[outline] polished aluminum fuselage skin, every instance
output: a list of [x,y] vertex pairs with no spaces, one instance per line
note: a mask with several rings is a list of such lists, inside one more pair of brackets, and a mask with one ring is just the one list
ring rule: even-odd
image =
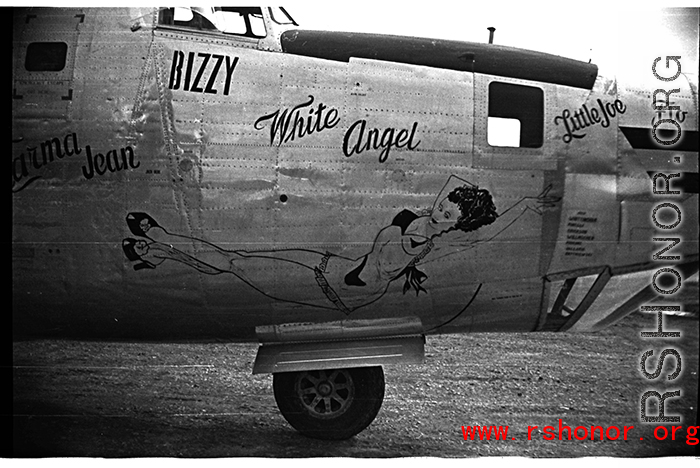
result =
[[[540,81],[515,69],[465,70],[355,56],[344,61],[284,50],[284,40],[302,40],[291,32],[255,39],[157,26],[158,13],[149,9],[16,9],[14,18],[12,147],[13,171],[12,215],[13,321],[15,334],[156,339],[255,337],[255,326],[352,320],[419,319],[425,332],[532,331],[546,324],[553,283],[566,278],[600,274],[606,268],[615,275],[650,270],[647,283],[662,264],[651,257],[670,242],[654,242],[654,238],[681,238],[671,253],[684,262],[698,262],[698,193],[653,194],[653,173],[698,173],[697,148],[681,144],[680,149],[641,144],[629,134],[653,129],[653,86],[681,89],[673,98],[683,112],[682,131],[697,137],[697,85],[683,75],[670,84],[652,82],[648,90],[632,89],[599,73],[590,78],[590,87],[558,78]],[[489,85],[494,82],[538,88],[543,96],[542,144],[535,147],[494,147],[488,143]],[[448,191],[460,184],[477,186],[491,195],[499,217],[493,224],[470,231],[448,230],[450,221],[438,218]],[[28,71],[23,57],[30,43],[55,41],[68,43],[66,65],[61,71]],[[682,213],[682,223],[671,229],[659,229],[651,215],[660,203],[674,203]],[[670,226],[675,212],[658,212]],[[534,52],[542,64],[555,58]],[[475,54],[488,52],[482,44]]]

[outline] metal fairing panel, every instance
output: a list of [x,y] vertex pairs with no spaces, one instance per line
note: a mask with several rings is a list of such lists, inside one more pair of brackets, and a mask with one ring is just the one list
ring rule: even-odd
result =
[[[492,68],[465,70],[442,63],[453,59],[400,63],[387,54],[351,55],[341,61],[297,42],[309,32],[282,33],[286,53],[275,51],[270,42],[154,27],[158,14],[149,10],[30,9],[16,11],[13,110],[13,321],[16,332],[111,337],[255,337],[255,326],[385,319],[419,320],[424,333],[497,330],[531,331],[547,316],[548,278],[599,270],[613,261],[623,264],[649,262],[651,228],[638,221],[647,204],[637,205],[651,180],[645,171],[669,166],[645,164],[658,156],[641,154],[627,142],[619,125],[642,125],[627,118],[635,104],[592,65],[525,51],[510,69],[502,63],[518,51],[497,49]],[[526,87],[542,98],[540,142],[523,148],[489,145],[489,93],[493,85]],[[27,72],[23,60],[29,43],[63,40],[68,46],[66,67],[58,72]],[[596,109],[606,122],[575,132],[565,126],[565,113]],[[522,72],[524,61],[553,64],[554,76]],[[380,52],[399,44],[395,38],[377,42]],[[697,253],[697,243],[688,242],[683,252]],[[687,204],[688,218],[697,220],[697,209]],[[475,55],[493,50],[471,44]],[[683,128],[697,132],[696,117]],[[407,51],[425,42],[411,40]]]
[[443,69],[495,75],[590,89],[599,71],[596,65],[543,53],[496,45],[411,37],[342,32],[292,30],[284,32],[281,36],[282,50],[288,53],[346,62],[352,58],[363,58],[426,66]]

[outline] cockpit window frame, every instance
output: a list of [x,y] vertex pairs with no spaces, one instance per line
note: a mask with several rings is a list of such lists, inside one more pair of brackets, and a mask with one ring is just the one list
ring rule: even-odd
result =
[[[256,34],[248,17],[244,20],[246,27],[246,33],[236,33],[224,31],[218,28],[214,22],[194,7],[167,7],[160,8],[158,12],[157,29],[173,30],[190,33],[210,35],[218,37],[224,37],[228,39],[256,42],[266,39],[270,35],[264,16],[262,8],[259,8],[259,21],[258,25],[264,29],[264,35]],[[188,8],[192,13],[194,18],[198,17],[205,21],[213,27],[204,28],[200,27],[191,27],[187,25],[175,24],[175,8]],[[250,7],[211,7],[214,8],[227,8],[223,11],[230,11],[234,12],[237,9],[250,10]],[[164,17],[172,10],[172,19],[164,21]],[[248,14],[253,15],[253,13],[245,12]]]
[[298,27],[299,25],[294,19],[286,10],[284,7],[275,7],[278,9],[286,16],[289,21],[283,22],[278,20],[275,16],[273,7],[268,7],[269,12],[271,20],[275,23],[279,25],[284,26],[290,25]]

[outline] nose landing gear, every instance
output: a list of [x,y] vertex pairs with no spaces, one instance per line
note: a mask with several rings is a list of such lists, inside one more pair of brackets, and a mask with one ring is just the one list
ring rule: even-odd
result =
[[306,371],[273,374],[274,395],[281,413],[292,426],[304,435],[318,439],[339,440],[350,438],[365,429],[375,418],[382,404],[385,384],[383,371],[380,366],[369,367]]

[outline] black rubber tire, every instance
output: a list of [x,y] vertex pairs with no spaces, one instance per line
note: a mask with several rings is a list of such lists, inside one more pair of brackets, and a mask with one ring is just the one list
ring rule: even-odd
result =
[[327,440],[342,440],[350,438],[363,430],[374,420],[380,409],[383,401],[385,384],[383,371],[380,366],[359,368],[333,369],[328,370],[279,373],[273,375],[273,386],[276,402],[284,418],[297,430],[305,436]]

